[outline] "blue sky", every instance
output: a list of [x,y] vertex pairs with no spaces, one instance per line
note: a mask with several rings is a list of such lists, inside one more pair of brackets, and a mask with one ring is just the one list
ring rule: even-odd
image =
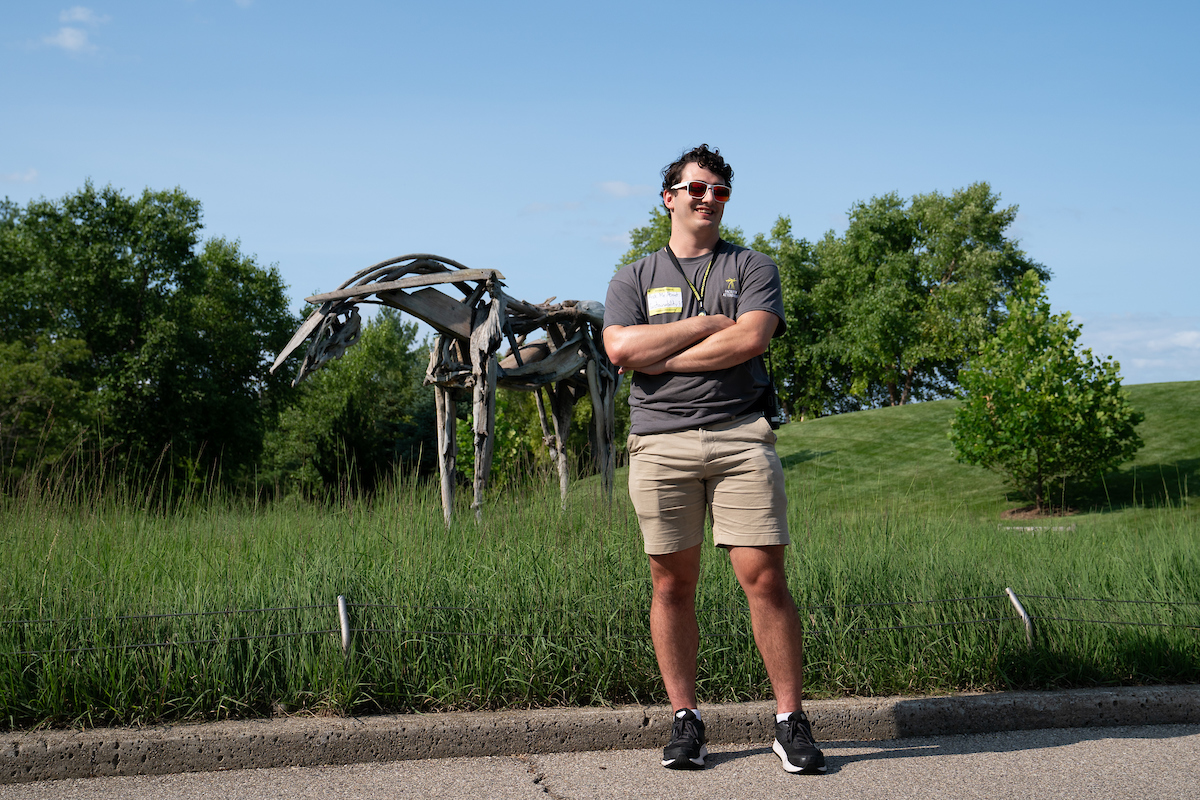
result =
[[337,4],[251,0],[56,3],[27,0],[0,11],[0,194],[20,203],[39,197],[60,198],[91,181],[133,193],[178,186],[203,203],[206,235],[239,239],[244,251],[280,268],[298,308],[310,292],[333,288],[358,269],[396,255],[425,251],[505,273],[510,294],[535,302],[551,297],[601,300],[630,229],[647,222],[664,164],[700,141],[719,147],[735,169],[735,192],[725,219],[752,236],[788,215],[796,235],[812,239],[844,229],[851,204],[882,194],[946,193],[983,179],[1020,212],[1011,234],[1055,275],[1047,290],[1055,308],[1083,323],[1083,344],[1120,360],[1126,384],[1200,379],[1200,260],[1197,241],[1200,124],[1200,4],[1192,2],[713,3],[345,2]]

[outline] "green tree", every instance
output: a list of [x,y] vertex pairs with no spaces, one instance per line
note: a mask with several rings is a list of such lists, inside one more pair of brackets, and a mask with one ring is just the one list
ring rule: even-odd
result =
[[[129,197],[110,187],[98,190],[91,184],[59,201],[35,200],[22,209],[6,201],[0,211],[0,342],[28,349],[50,379],[71,381],[71,391],[58,393],[54,420],[87,426],[94,446],[151,463],[168,453],[167,463],[191,472],[221,465],[226,475],[245,474],[259,455],[263,433],[287,389],[286,378],[269,375],[271,355],[285,344],[297,322],[288,310],[284,284],[275,268],[263,268],[239,251],[238,243],[215,238],[199,248],[201,204],[178,189]],[[21,427],[5,456],[15,470],[30,468],[29,428]],[[10,358],[0,363],[9,384],[22,383],[15,364],[32,361]],[[53,385],[27,371],[26,397]],[[69,341],[80,345],[66,359],[52,355]],[[65,437],[56,429],[49,438],[60,443]]]
[[427,474],[437,469],[436,420],[432,390],[422,385],[429,347],[416,344],[417,324],[402,321],[400,312],[385,307],[366,324],[359,341],[340,358],[326,364],[300,385],[297,400],[280,414],[278,427],[268,434],[264,465],[266,479],[277,482],[283,490],[312,496],[345,485],[368,493],[397,470]]
[[1006,234],[1018,211],[1014,205],[1003,209],[987,183],[977,183],[946,196],[936,192],[914,196],[908,205],[893,193],[853,206],[845,235],[839,239],[830,232],[812,249],[817,275],[812,282],[811,301],[825,327],[815,345],[825,361],[846,367],[850,394],[866,405],[902,405],[914,399],[929,399],[952,395],[962,363],[985,343],[1003,318],[1003,303],[1025,271],[1033,270],[1042,281],[1050,277],[1044,266],[1031,261]]
[[83,342],[77,339],[52,339],[43,335],[26,341],[0,342],[0,476],[9,482],[18,479],[28,465],[33,463],[54,464],[80,440],[88,417],[86,401],[76,374],[80,366],[86,362],[88,354]]
[[1133,456],[1142,443],[1135,429],[1144,416],[1133,409],[1121,391],[1118,362],[1094,357],[1089,349],[1077,348],[1080,329],[1067,314],[1052,315],[1038,273],[1032,269],[1023,276],[1010,299],[1008,316],[979,354],[960,375],[962,404],[956,411],[950,434],[960,461],[993,469],[1005,473],[1018,490],[1040,509],[1047,504],[1047,487],[1051,482],[1068,480],[1099,477]]

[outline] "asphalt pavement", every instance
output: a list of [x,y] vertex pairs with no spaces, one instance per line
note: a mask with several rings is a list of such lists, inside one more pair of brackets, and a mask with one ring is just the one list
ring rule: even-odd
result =
[[293,718],[147,728],[0,734],[0,798],[255,798],[276,797],[597,798],[681,796],[709,797],[934,798],[1200,798],[1200,686],[956,695],[947,697],[811,701],[805,705],[830,767],[825,775],[788,775],[770,750],[771,706],[762,703],[702,706],[711,739],[709,767],[699,772],[670,772],[657,764],[671,722],[668,708],[563,709],[487,714],[398,715],[363,718]]

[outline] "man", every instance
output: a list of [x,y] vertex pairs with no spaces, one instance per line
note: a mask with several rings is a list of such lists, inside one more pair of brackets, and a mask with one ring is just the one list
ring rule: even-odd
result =
[[825,772],[825,763],[802,708],[802,626],[784,576],[784,546],[789,543],[782,469],[774,448],[775,436],[759,407],[769,382],[762,356],[771,339],[785,328],[778,268],[767,256],[720,240],[719,229],[734,173],[717,151],[702,144],[663,169],[662,199],[672,222],[668,247],[621,269],[611,281],[607,295],[603,337],[607,355],[625,371],[632,371],[629,489],[640,523],[652,574],[651,634],[662,677],[676,717],[661,764],[671,769],[701,769],[706,758],[705,731],[696,697],[696,665],[699,636],[695,604],[706,515],[711,515],[714,543],[726,551],[750,607],[752,629],[777,701],[776,750],[788,772]]

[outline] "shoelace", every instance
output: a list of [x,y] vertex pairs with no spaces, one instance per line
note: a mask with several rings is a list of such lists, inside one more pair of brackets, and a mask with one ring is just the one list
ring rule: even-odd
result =
[[698,721],[694,719],[688,719],[676,718],[674,722],[672,739],[675,740],[682,738],[685,733],[691,736],[689,737],[697,740],[701,738],[699,732],[697,724]]
[[801,719],[788,719],[788,742],[795,741],[800,733],[801,742],[816,746],[806,727]]

